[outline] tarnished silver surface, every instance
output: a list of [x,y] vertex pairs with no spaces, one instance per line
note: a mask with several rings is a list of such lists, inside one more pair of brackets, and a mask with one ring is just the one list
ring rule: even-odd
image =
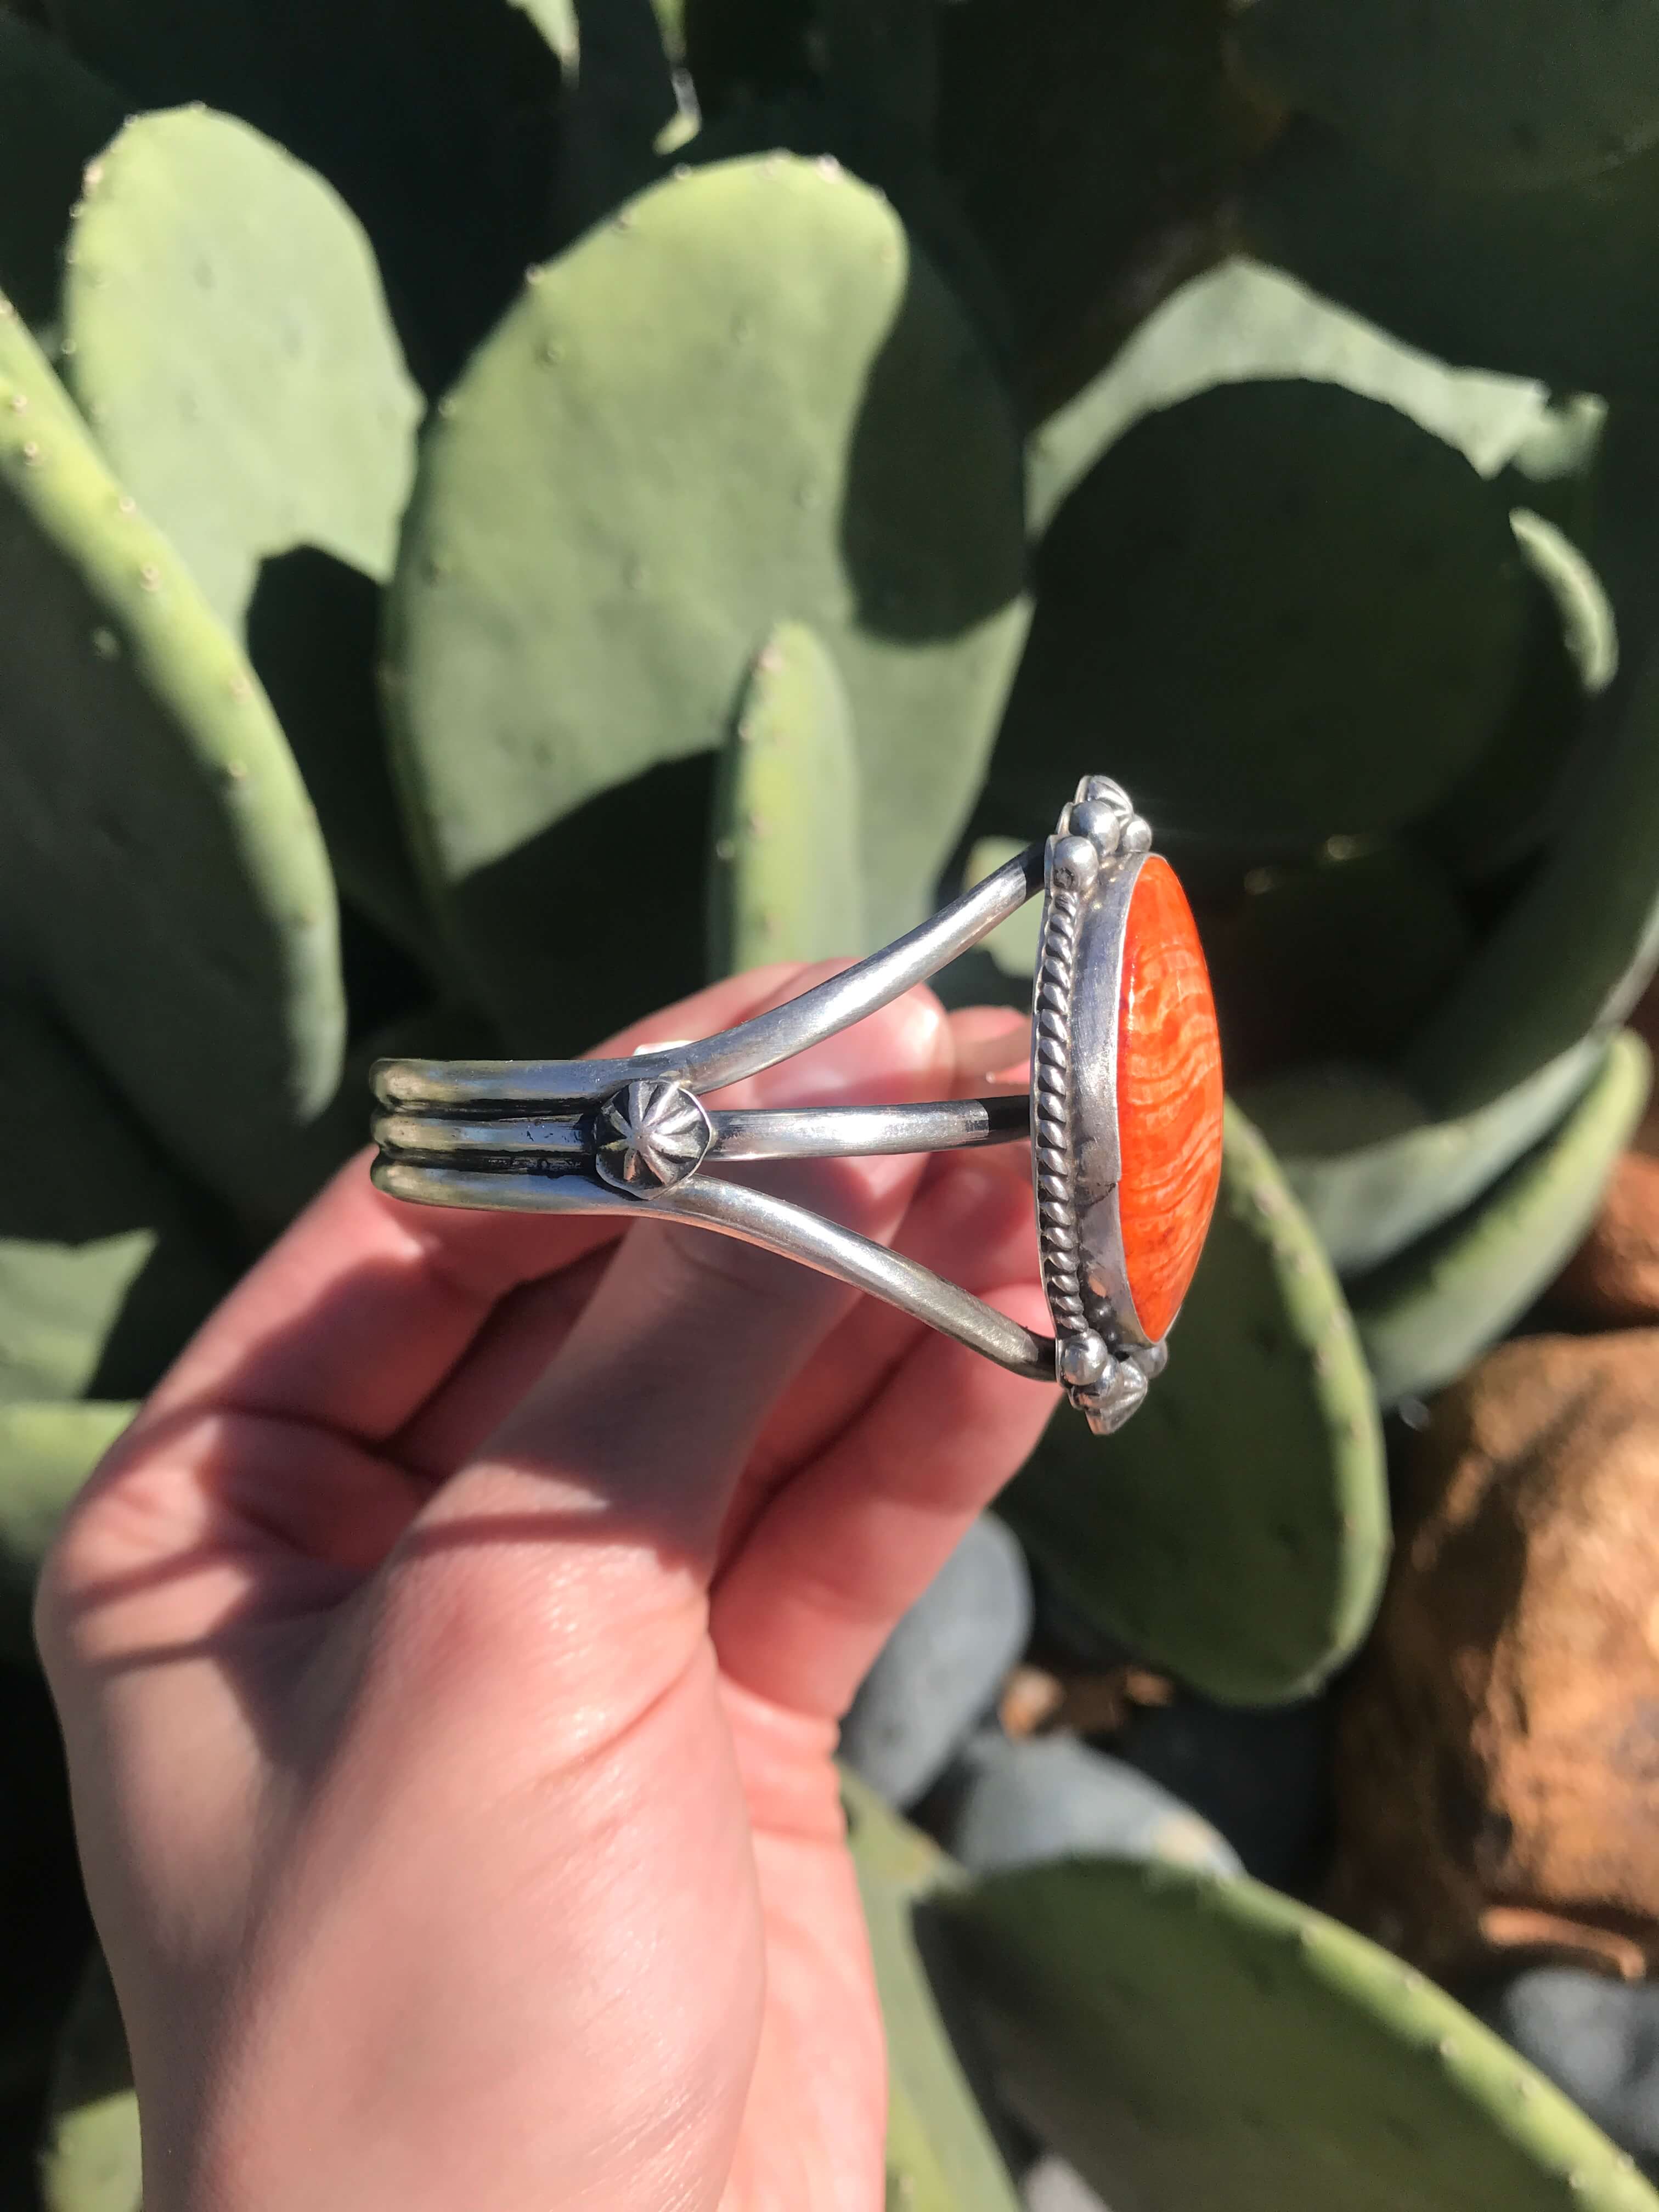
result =
[[[695,1224],[787,1256],[883,1298],[1018,1374],[1060,1382],[1100,1433],[1119,1427],[1140,1402],[1164,1355],[1141,1329],[1127,1284],[1118,1218],[1117,1018],[1126,915],[1151,832],[1115,782],[1089,776],[1047,842],[1035,845],[895,944],[781,1006],[714,1036],[647,1049],[625,1060],[381,1061],[374,1071],[377,1186],[418,1204],[551,1212],[602,1212]],[[980,942],[1041,889],[1045,902],[1034,986],[1030,1096],[890,1106],[723,1110],[702,1097],[792,1057],[884,1006]],[[1030,1136],[1042,1280],[1057,1334],[1041,1338],[930,1271],[819,1216],[714,1172],[720,1162],[925,1152],[1018,1140]]]

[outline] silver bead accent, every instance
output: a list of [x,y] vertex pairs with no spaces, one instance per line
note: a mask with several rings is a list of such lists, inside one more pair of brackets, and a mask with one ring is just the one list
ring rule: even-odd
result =
[[1083,895],[1091,890],[1098,877],[1101,858],[1094,845],[1083,836],[1059,836],[1051,844],[1049,858],[1049,879],[1052,885]]
[[1133,805],[1122,787],[1113,778],[1091,774],[1080,780],[1076,793],[1076,802],[1080,803],[1100,803],[1112,807],[1119,815],[1126,817],[1133,811]]
[[1068,813],[1070,833],[1091,840],[1103,858],[1109,857],[1117,848],[1127,817],[1124,812],[1103,801],[1074,802]]
[[1102,1436],[1112,1434],[1129,1419],[1146,1398],[1149,1383],[1143,1370],[1131,1359],[1115,1361],[1101,1383],[1088,1390],[1077,1392],[1073,1401],[1085,1413],[1093,1433]]
[[1121,837],[1121,849],[1127,854],[1144,853],[1150,849],[1152,841],[1152,832],[1150,825],[1142,817],[1132,816],[1123,827]]
[[1112,1357],[1104,1339],[1091,1333],[1060,1340],[1057,1347],[1056,1368],[1059,1382],[1071,1389],[1086,1389],[1098,1382],[1104,1374]]

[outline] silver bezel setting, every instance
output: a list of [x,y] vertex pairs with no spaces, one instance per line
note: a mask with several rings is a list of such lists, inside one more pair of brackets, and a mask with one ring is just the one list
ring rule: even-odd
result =
[[1121,1166],[1117,1107],[1117,1046],[1124,948],[1129,906],[1152,834],[1121,787],[1109,778],[1085,777],[1047,847],[1044,902],[1034,981],[1031,1071],[1033,1178],[1043,1285],[1056,1332],[1056,1371],[1070,1398],[1099,1433],[1110,1433],[1134,1412],[1167,1354],[1141,1326],[1127,1280],[1118,1205]]

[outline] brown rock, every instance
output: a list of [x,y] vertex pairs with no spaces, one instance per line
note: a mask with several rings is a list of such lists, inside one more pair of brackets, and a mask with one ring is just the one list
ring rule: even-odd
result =
[[1622,1156],[1610,1181],[1599,1215],[1586,1241],[1566,1266],[1550,1293],[1550,1306],[1565,1316],[1597,1327],[1622,1327],[1659,1322],[1659,1158],[1635,1150]]
[[1339,1914],[1443,1979],[1455,1979],[1514,1949],[1570,1955],[1627,1974],[1659,1970],[1659,1329],[1594,1337],[1538,1337],[1503,1346],[1439,1397],[1407,1455],[1395,1563],[1374,1637],[1344,1698],[1337,1747],[1338,1850],[1328,1901]]

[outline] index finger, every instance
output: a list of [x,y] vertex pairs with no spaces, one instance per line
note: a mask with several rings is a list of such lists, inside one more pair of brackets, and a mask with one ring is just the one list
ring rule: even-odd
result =
[[[501,1298],[528,1282],[561,1271],[620,1237],[627,1224],[615,1217],[554,1217],[410,1206],[378,1192],[369,1182],[368,1151],[349,1162],[215,1312],[152,1395],[140,1421],[201,1405],[316,1422],[370,1443],[381,1442],[405,1424],[463,1356]],[[728,979],[635,1024],[598,1049],[607,1056],[626,1054],[647,1042],[712,1033],[784,1000],[844,963],[825,963],[812,969],[788,963]]]

